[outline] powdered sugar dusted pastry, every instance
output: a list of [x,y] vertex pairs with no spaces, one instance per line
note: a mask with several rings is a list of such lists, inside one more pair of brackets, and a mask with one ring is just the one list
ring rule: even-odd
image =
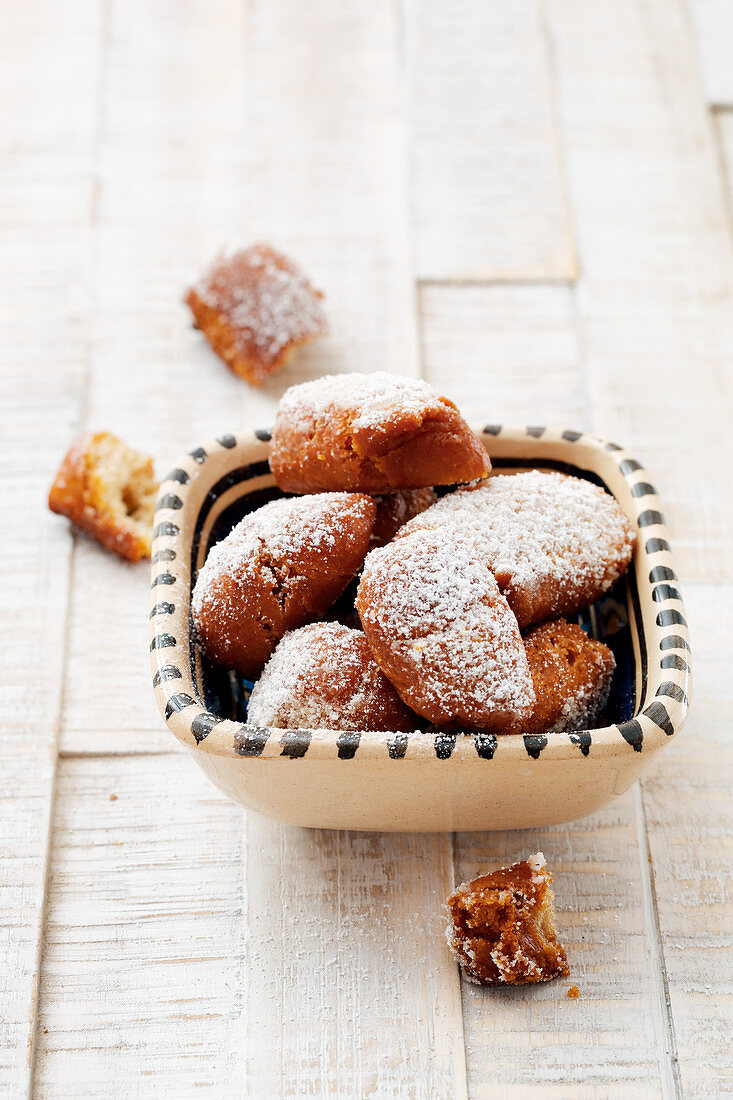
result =
[[553,902],[552,877],[541,852],[528,859],[479,877],[458,887],[448,899],[449,924],[446,931],[448,944],[469,981],[483,985],[519,985],[547,981],[569,973],[566,954],[558,939]]
[[192,613],[199,639],[211,659],[252,678],[258,675],[283,634],[323,615],[359,569],[367,550],[376,507],[370,497],[356,494],[325,494],[317,496],[276,500],[245,517],[224,540],[211,550],[196,582],[192,600]]
[[256,386],[285,364],[296,348],[328,333],[328,324],[321,302],[323,294],[314,288],[300,268],[287,257],[267,244],[256,244],[230,256],[218,258],[197,284],[189,290],[186,299],[197,324],[214,350],[234,373]]
[[442,527],[434,530],[416,531],[410,538],[398,538],[386,547],[369,552],[355,601],[367,639],[376,660],[408,706],[433,723],[464,723],[466,728],[502,732],[528,716],[535,697],[518,625],[493,577],[470,540],[464,540],[455,528]]
[[398,530],[413,517],[423,512],[437,501],[437,496],[431,487],[425,487],[420,489],[408,490],[392,494],[382,495],[374,497],[377,508],[377,512],[370,543],[371,548],[385,545],[390,542]]
[[370,731],[409,731],[419,726],[419,719],[409,711],[375,662],[363,633],[335,623],[315,623],[286,634],[278,645],[253,690],[248,704],[248,724],[268,727]]
[[67,453],[51,487],[48,500],[50,510],[69,518],[73,524],[97,540],[107,549],[132,562],[150,557],[154,515],[158,484],[154,477],[152,458],[129,447],[111,432],[87,433],[77,439]]
[[615,666],[615,659],[611,650],[603,643],[589,638],[580,626],[561,619],[531,628],[523,638],[536,697],[531,716],[523,722],[520,732],[537,734],[550,732],[588,729],[607,702]]
[[283,490],[302,493],[341,490],[378,494],[485,478],[490,468],[488,456],[452,402],[423,381],[377,372],[370,374],[349,374],[329,376],[288,389],[280,401],[272,437],[270,464],[276,482]]
[[508,475],[494,475],[478,487],[453,492],[403,527],[396,538],[409,537],[415,530],[453,526],[472,539],[484,561],[490,566],[521,627],[577,611],[595,601],[626,571],[634,551],[635,535],[630,520],[612,496],[586,480],[554,472],[532,471]]

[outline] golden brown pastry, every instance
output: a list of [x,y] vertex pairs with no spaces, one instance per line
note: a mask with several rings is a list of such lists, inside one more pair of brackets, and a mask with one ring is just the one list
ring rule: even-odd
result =
[[376,518],[371,537],[370,548],[386,545],[404,524],[434,504],[439,499],[431,487],[420,488],[374,497],[377,508]]
[[270,467],[278,485],[286,491],[305,493],[339,490],[377,494],[469,481],[485,477],[490,468],[489,457],[452,402],[441,396],[424,381],[376,372],[368,375],[350,374],[328,376],[288,389],[280,401],[272,436]]
[[528,717],[535,698],[524,648],[517,624],[488,567],[482,562],[473,545],[454,528],[443,528],[415,532],[411,538],[398,538],[385,547],[371,551],[366,560],[356,603],[365,634],[376,661],[409,707],[435,724],[457,723],[469,729],[504,732]]
[[599,598],[626,571],[633,554],[635,535],[631,522],[615,499],[602,489],[585,480],[555,472],[532,470],[516,474],[495,474],[479,486],[453,492],[404,526],[397,534],[397,539],[408,537],[417,529],[433,529],[446,525],[456,527],[465,535],[472,537],[481,556],[493,572],[521,627],[576,612]]
[[395,690],[379,669],[361,632],[336,623],[315,623],[286,634],[279,643],[252,692],[249,702],[247,720],[250,726],[358,731],[408,731],[419,727],[419,719],[405,706]]
[[559,942],[553,903],[552,878],[541,852],[529,859],[495,871],[460,885],[448,899],[449,924],[446,931],[449,946],[468,981],[483,985],[518,985],[541,982],[570,974],[565,951]]
[[211,660],[255,679],[285,633],[323,615],[357,572],[366,554],[376,509],[373,499],[362,494],[333,494],[275,500],[245,517],[224,540],[213,547],[197,579],[192,598],[192,614],[199,639]]
[[287,362],[296,348],[327,334],[328,324],[321,302],[323,294],[314,288],[300,268],[287,257],[267,244],[256,244],[226,257],[218,258],[196,286],[189,289],[186,299],[196,322],[213,349],[234,373],[257,386]]
[[531,734],[588,729],[607,702],[615,666],[615,659],[611,650],[603,643],[589,638],[579,625],[560,619],[531,628],[523,638],[536,698],[530,717],[523,722],[520,732]]
[[64,459],[49,492],[48,505],[53,512],[66,516],[76,526],[97,540],[107,549],[132,562],[150,557],[154,514],[158,490],[151,458],[129,447],[111,432],[98,432],[83,435],[74,442]]

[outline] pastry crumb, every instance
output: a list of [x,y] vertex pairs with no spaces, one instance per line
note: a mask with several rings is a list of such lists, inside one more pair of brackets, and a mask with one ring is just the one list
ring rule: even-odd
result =
[[573,985],[568,988],[566,996],[569,998],[572,999],[578,999],[580,996],[580,992],[577,985]]

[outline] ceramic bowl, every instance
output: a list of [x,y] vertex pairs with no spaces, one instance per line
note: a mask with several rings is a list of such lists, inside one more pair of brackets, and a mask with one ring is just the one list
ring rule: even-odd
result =
[[659,500],[642,467],[620,447],[582,432],[490,425],[476,430],[497,471],[534,467],[562,470],[606,486],[638,526],[638,545],[632,568],[607,596],[579,618],[591,633],[613,645],[618,665],[605,727],[539,736],[429,733],[391,733],[256,728],[246,725],[247,683],[209,664],[195,645],[190,618],[191,589],[209,548],[227,534],[243,515],[281,494],[268,470],[269,431],[257,431],[222,437],[190,452],[163,482],[158,503],[152,561],[151,653],[156,701],[170,729],[214,783],[237,803],[279,820],[304,826],[399,831],[501,830],[558,824],[591,813],[625,792],[682,726],[688,707],[690,660],[687,626]]

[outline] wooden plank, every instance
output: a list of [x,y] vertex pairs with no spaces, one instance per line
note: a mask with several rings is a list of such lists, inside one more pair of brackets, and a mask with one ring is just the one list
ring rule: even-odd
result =
[[568,0],[551,0],[548,10],[559,74],[559,117],[565,141],[568,178],[583,275],[578,292],[578,316],[595,430],[636,450],[660,489],[682,576],[698,579],[726,579],[733,575],[733,550],[728,471],[733,463],[733,440],[729,428],[730,349],[733,345],[733,258],[710,122],[701,99],[693,53],[681,3],[623,1],[610,7],[600,0],[578,5]]
[[576,276],[576,263],[566,203],[553,110],[550,60],[541,7],[537,0],[515,0],[510,4],[477,4],[470,0],[446,5],[437,0],[405,0],[403,5],[411,103],[411,153],[414,245],[418,277],[433,280],[570,279]]
[[49,830],[56,751],[55,739],[36,734],[33,740],[19,743],[18,733],[2,733],[0,744],[3,754],[3,767],[0,782],[0,996],[2,1003],[0,1018],[0,1092],[7,1096],[21,1096],[27,1094],[34,1033],[42,919],[45,893]]
[[335,0],[317,0],[305,6],[293,0],[279,0],[251,8],[247,39],[247,96],[249,107],[241,145],[248,235],[270,238],[300,258],[326,293],[332,338],[307,350],[293,368],[288,382],[329,372],[385,370],[411,375],[419,369],[410,253],[406,138],[403,110],[399,27],[394,4],[382,0],[366,5],[344,5]]
[[725,183],[725,194],[727,209],[733,226],[733,109],[719,112],[715,115],[716,130],[721,151],[721,162]]
[[[393,18],[387,2],[345,14],[328,0],[305,9],[287,2],[254,8],[247,28],[241,25],[241,7],[232,0],[212,19],[204,0],[191,4],[185,20],[176,9],[137,2],[110,6],[110,55],[105,71],[98,243],[96,251],[95,330],[86,424],[116,431],[134,445],[154,454],[163,473],[182,451],[224,431],[271,422],[277,397],[288,384],[329,370],[382,368],[415,374],[418,364],[407,236],[407,218]],[[173,748],[148,690],[146,627],[147,590],[145,565],[125,567],[83,538],[77,550],[62,742],[67,752]],[[293,252],[327,291],[334,333],[258,392],[232,376],[193,329],[180,297],[187,283],[220,246],[265,238]],[[89,683],[105,683],[105,717],[89,701]],[[112,623],[115,637],[115,675],[110,678],[107,645]],[[344,103],[342,125],[331,133],[332,102]]]
[[[247,920],[252,936],[243,979],[248,1017],[257,1012],[262,1030],[242,1032],[251,1095],[388,1095],[463,1096],[465,1090],[458,986],[435,923],[442,892],[449,882],[450,851],[445,838],[360,836],[286,829],[253,816],[248,824]],[[391,370],[414,375],[419,369],[407,218],[404,130],[401,114],[398,32],[391,4],[347,5],[321,0],[306,7],[289,0],[252,7],[248,35],[248,100],[254,105],[245,125],[247,208],[258,231],[302,255],[326,289],[333,326],[332,339],[305,355],[292,372],[299,379],[333,370]]]
[[243,1029],[241,1042],[246,1053],[248,1096],[377,1096],[466,1097],[459,985],[444,939],[442,903],[452,881],[451,838],[412,835],[342,833],[282,827],[251,814],[248,825],[248,847],[246,920],[252,932],[245,985],[245,1018],[259,1017],[261,1030]]
[[[175,378],[175,420],[160,426],[159,447],[199,415],[198,400],[217,418],[213,433],[232,427],[232,410],[241,408],[242,423],[269,414],[283,386],[326,370],[386,368],[416,374],[418,362],[408,243],[406,189],[393,13],[387,3],[347,12],[327,1],[308,9],[286,2],[253,8],[244,35],[233,34],[231,13],[221,20],[225,73],[233,68],[231,41],[247,42],[245,114],[234,104],[216,139],[235,151],[236,171],[227,160],[206,174],[206,148],[190,156],[196,172],[180,186],[173,168],[178,148],[169,137],[194,102],[199,117],[206,118],[199,71],[180,76],[197,32],[146,6],[112,8],[103,151],[97,332],[88,410],[140,445],[160,421],[161,401]],[[405,1095],[421,1074],[437,1095],[465,1095],[458,982],[442,942],[440,922],[428,926],[450,881],[450,848],[445,838],[366,838],[288,831],[252,816],[246,838],[247,950],[226,941],[235,978],[197,1031],[198,1066],[176,1054],[186,1044],[174,1027],[191,927],[184,902],[149,935],[185,944],[169,966],[177,996],[169,1001],[155,967],[139,970],[137,958],[153,961],[154,943],[140,947],[119,894],[108,909],[116,851],[96,848],[89,829],[105,807],[107,774],[116,793],[126,781],[130,843],[166,818],[171,841],[150,873],[166,896],[188,898],[198,855],[180,856],[179,820],[187,828],[198,816],[178,756],[88,758],[64,756],[56,863],[43,991],[44,1045],[39,1053],[36,1091],[50,1094],[83,1059],[91,1096],[138,1057],[177,1097],[193,1092],[262,1096],[267,1081],[275,1094],[293,1092],[304,1079],[318,1096],[341,1074],[358,1089],[385,1084],[393,1095]],[[302,260],[327,292],[334,336],[258,394],[228,377],[196,335],[183,328],[175,283],[184,264],[194,267],[214,246],[201,241],[225,216],[207,205],[220,183],[222,195],[238,195],[226,236],[230,239],[270,238]],[[135,606],[138,576],[85,544],[78,555],[65,716],[64,752],[124,752],[147,736],[144,694]],[[87,708],[88,682],[105,674],[99,649],[112,615],[109,588],[128,611],[115,613],[116,683],[105,677],[112,712],[128,717],[133,738],[95,705]],[[94,948],[88,967],[80,956],[82,879],[72,869],[90,847],[99,870],[99,896],[93,897]],[[110,983],[116,991],[122,1064],[98,1049]],[[375,922],[374,899],[384,897],[413,935],[386,952],[387,918]],[[168,46],[149,75],[139,61],[163,30]],[[130,103],[124,96],[123,75],[134,67],[142,83]],[[159,366],[152,404],[141,404],[152,362]],[[232,908],[231,885],[223,884],[214,923]],[[178,203],[196,205],[199,228],[188,229]],[[227,392],[201,394],[201,379],[216,375]],[[61,987],[73,979],[76,998],[69,1017]],[[201,811],[214,838],[226,826],[207,811]],[[322,982],[323,957],[333,949],[332,980]],[[110,976],[121,944],[123,979]],[[147,1004],[147,1018],[140,1024],[132,1005]],[[333,128],[333,102],[342,104],[341,122]],[[135,189],[134,177],[144,174],[150,185]],[[411,884],[424,878],[417,905]],[[114,836],[128,842],[123,820]],[[170,806],[167,783],[181,803]],[[124,931],[114,923],[121,904]],[[209,19],[201,5],[191,18]],[[217,970],[207,988],[224,980]],[[75,807],[83,789],[87,805]]]
[[342,834],[283,828],[255,815],[247,816],[216,792],[185,756],[103,757],[60,761],[52,879],[49,892],[34,1096],[72,1097],[81,1078],[88,1097],[108,1096],[110,1080],[144,1081],[150,1076],[167,1096],[335,1095],[408,1095],[418,1081],[423,1096],[465,1096],[457,979],[443,942],[440,903],[452,875],[449,837],[430,845],[428,838]]
[[76,1097],[82,1080],[85,1097],[107,1097],[113,1081],[124,1081],[133,1094],[144,1096],[154,1080],[156,1092],[174,1097],[239,1095],[238,1060],[234,1031],[241,1004],[240,980],[245,937],[241,894],[242,812],[216,792],[185,756],[84,757],[60,761],[41,988],[34,1096]]
[[496,285],[486,286],[422,285],[419,295],[424,376],[437,388],[451,397],[473,422],[531,424],[587,428],[589,416],[575,322],[575,306],[572,288],[562,284],[548,285]]
[[64,654],[71,540],[66,526],[46,511],[46,494],[79,408],[79,391],[84,372],[97,70],[101,27],[97,2],[81,2],[69,10],[37,0],[28,3],[4,8],[0,14],[0,36],[4,53],[0,89],[5,109],[0,124],[0,250],[3,260],[0,282],[0,512],[3,531],[3,622],[1,702],[3,766],[0,789],[0,1091],[5,1096],[27,1094],[33,1050],[38,972]]
[[[639,827],[634,796],[630,796],[589,820],[538,833],[458,835],[455,840],[457,882],[500,863],[525,856],[541,845],[556,873],[558,905],[573,968],[572,980],[582,988],[580,1001],[567,1000],[568,981],[511,995],[462,986],[469,1095],[485,1097],[521,1095],[591,1096],[612,1084],[623,1095],[651,1096],[660,1090],[660,1051],[665,1027],[646,941],[647,908],[637,831]],[[425,376],[448,392],[478,420],[590,425],[580,359],[573,292],[568,286],[422,286],[421,293]]]
[[[571,965],[570,979],[514,991],[488,990],[462,983],[469,1096],[482,1098],[532,1095],[555,1097],[610,1095],[649,1096],[660,1093],[659,1058],[652,1007],[654,978],[648,954],[634,795],[630,792],[612,806],[590,818],[552,829],[491,834],[465,834],[456,836],[456,882],[543,850],[554,876],[558,920]],[[568,999],[567,990],[572,982],[580,988],[579,1000]]]
[[[684,11],[681,4],[621,2],[611,10],[600,2],[580,5],[554,0],[549,8],[560,80],[560,118],[566,142],[568,173],[583,276],[578,289],[578,313],[595,429],[620,439],[647,463],[662,495],[688,603],[697,601],[695,580],[726,581],[731,574],[729,469],[731,465],[729,359],[733,338],[730,305],[733,289],[731,240],[709,116],[704,107]],[[726,934],[716,917],[726,903],[724,884],[686,873],[703,861],[701,837],[723,838],[730,831],[730,813],[712,774],[719,763],[721,778],[729,772],[729,760],[701,747],[695,767],[695,725],[711,713],[704,689],[694,707],[691,728],[658,764],[640,801],[640,837],[651,858],[647,895],[649,947],[659,963],[654,1015],[662,1053],[663,1084],[667,1094],[711,1095],[724,1077],[730,1042],[728,978],[704,991],[707,1016],[726,1022],[704,1039],[700,987],[691,975],[720,974],[719,961]],[[702,939],[682,930],[694,927],[695,888],[710,883],[698,918],[711,929]],[[712,600],[701,616],[693,647],[711,630]],[[697,673],[713,689],[709,651],[704,650]],[[712,796],[697,811],[704,784]],[[628,94],[609,95],[609,88],[628,88]]]
[[[182,451],[241,425],[250,390],[230,374],[193,329],[182,296],[188,282],[239,227],[240,201],[238,150],[231,134],[240,128],[242,104],[242,7],[231,0],[212,18],[204,2],[187,3],[185,14],[166,5],[111,2],[108,13],[108,49],[101,89],[103,103],[93,289],[94,326],[84,428],[111,430],[154,457],[162,476]],[[62,737],[64,752],[174,749],[174,743],[161,723],[149,686],[147,644],[148,566],[122,564],[85,537],[79,539],[75,557]],[[110,637],[114,637],[114,674],[110,674]]]
[[728,0],[687,0],[694,29],[696,33],[703,87],[707,102],[714,107],[733,107],[733,67],[730,60],[733,55],[733,7]]
[[694,654],[694,704],[686,728],[673,748],[643,782],[643,800],[649,827],[649,844],[668,993],[673,1014],[682,1092],[685,1097],[725,1096],[733,1093],[733,1068],[730,1061],[733,990],[733,886],[729,870],[733,859],[733,813],[729,796],[733,779],[733,711],[727,686],[731,631],[728,617],[720,612],[733,596],[733,585],[686,585],[685,594]]

